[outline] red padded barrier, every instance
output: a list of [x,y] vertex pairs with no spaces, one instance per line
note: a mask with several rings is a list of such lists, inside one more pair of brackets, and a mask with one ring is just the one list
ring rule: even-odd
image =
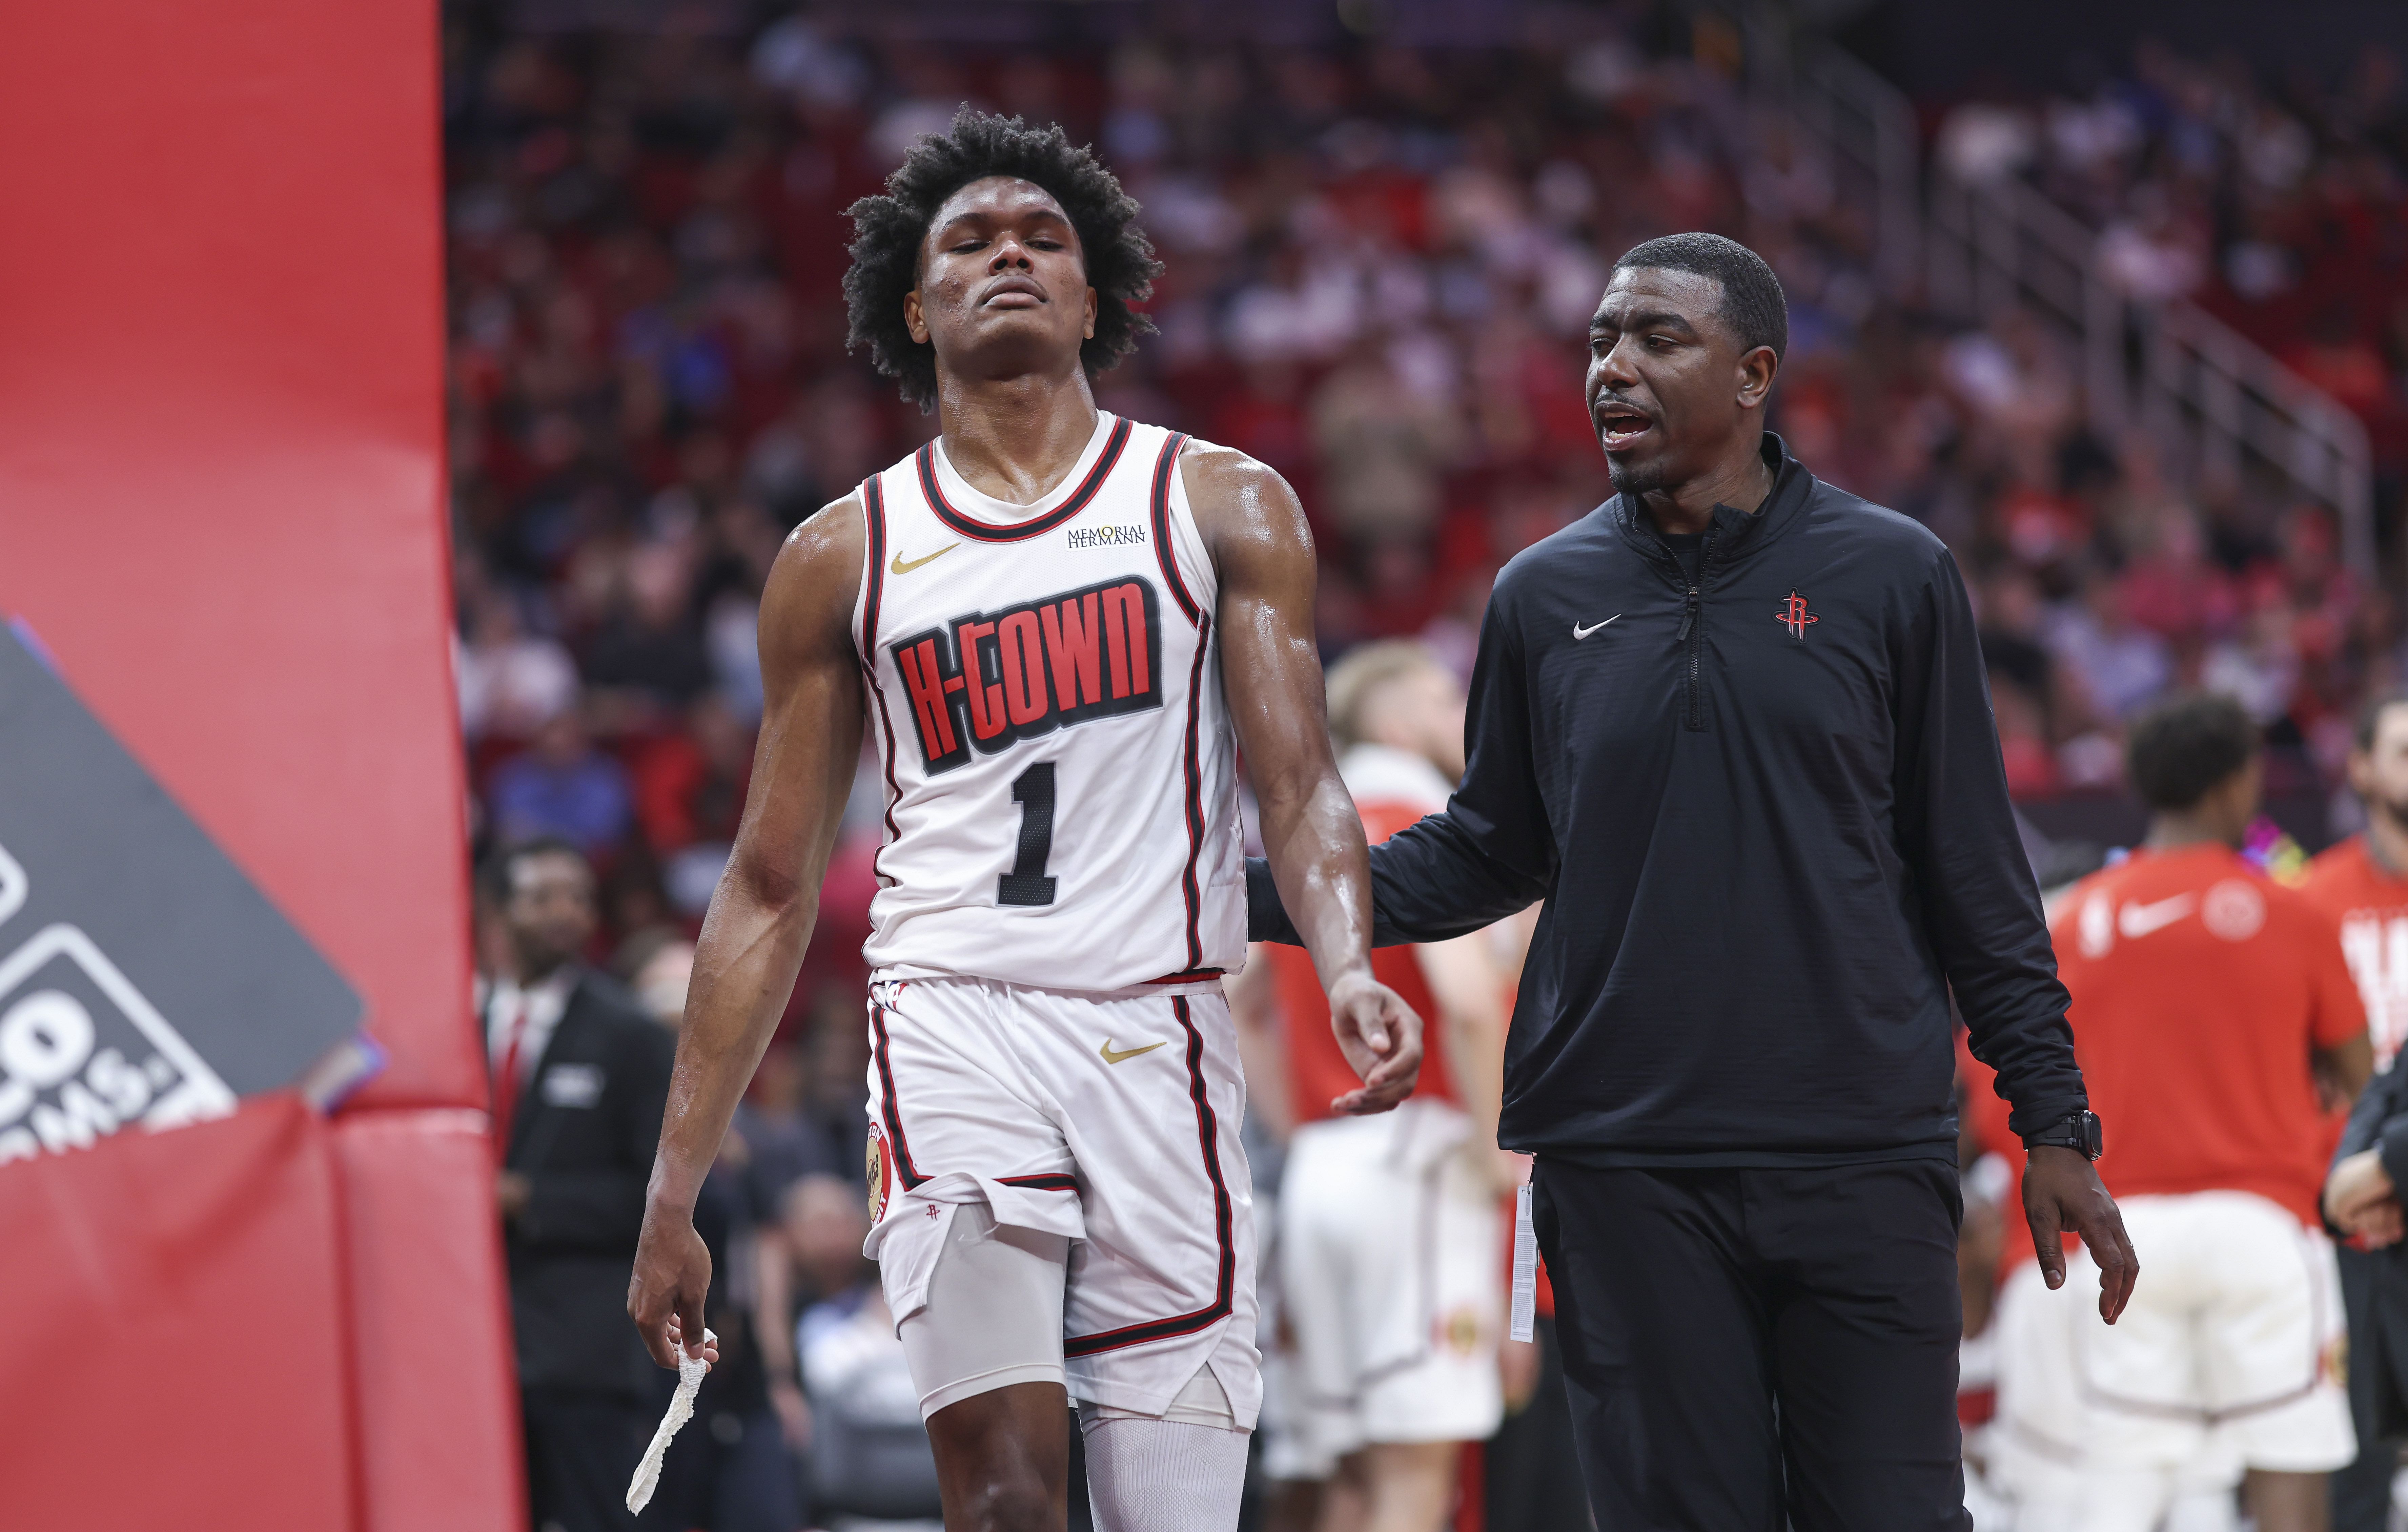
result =
[[436,6],[429,0],[352,5],[309,0],[82,0],[14,8],[0,58],[0,611],[26,616],[80,694],[367,997],[371,1026],[394,1057],[366,1102],[482,1106],[483,1074],[467,1022],[462,770],[449,665],[448,565],[440,465],[442,338]]
[[511,1339],[502,1289],[502,1260],[491,1190],[492,1157],[482,1111],[444,1110],[349,1113],[333,1124],[334,1146],[343,1178],[366,1503],[362,1532],[505,1532],[524,1526],[520,1425],[511,1391]]
[[255,1097],[233,1117],[157,1135],[129,1130],[87,1150],[9,1167],[0,1178],[0,1306],[12,1318],[0,1333],[0,1524],[11,1528],[109,1532],[174,1527],[179,1532],[249,1532],[270,1527],[328,1532],[355,1525],[353,1447],[339,1274],[328,1259],[338,1213],[326,1123],[295,1098]]
[[0,1345],[0,1527],[438,1532],[523,1525],[507,1328],[481,1121],[485,1072],[469,1014],[462,772],[451,675],[441,435],[442,352],[437,30],[435,0],[83,0],[12,12],[0,70],[0,613],[25,616],[78,692],[361,991],[392,1064],[332,1129],[287,1101],[252,1104],[232,1122],[112,1140],[95,1151],[0,1167],[0,1301],[16,1321]]

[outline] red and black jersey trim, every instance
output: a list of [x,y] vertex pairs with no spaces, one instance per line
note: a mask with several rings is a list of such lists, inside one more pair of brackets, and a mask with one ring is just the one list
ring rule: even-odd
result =
[[1210,650],[1210,619],[1199,614],[1196,649],[1187,699],[1188,712],[1182,756],[1184,785],[1184,810],[1190,841],[1190,852],[1182,870],[1182,890],[1186,910],[1186,973],[1204,968],[1200,933],[1200,893],[1198,883],[1198,866],[1205,830],[1199,753],[1200,709],[1205,661]]
[[1171,433],[1162,448],[1154,473],[1149,504],[1153,539],[1167,583],[1191,624],[1201,625],[1201,609],[1187,589],[1178,567],[1169,508],[1169,487],[1180,452],[1190,437],[1184,434]]
[[1214,1222],[1219,1256],[1214,1299],[1209,1306],[1185,1314],[1086,1336],[1067,1338],[1064,1348],[1066,1357],[1077,1357],[1194,1334],[1209,1327],[1232,1313],[1236,1270],[1232,1199],[1223,1175],[1218,1147],[1218,1123],[1211,1105],[1203,1067],[1203,1041],[1184,997],[1173,996],[1170,1003],[1187,1038],[1186,1061],[1205,1170],[1213,1194]]
[[1078,1188],[1076,1179],[1068,1173],[1043,1173],[1021,1176],[996,1178],[998,1184],[1036,1190],[1076,1192]]
[[1117,418],[1101,455],[1076,490],[1058,508],[1028,522],[1005,525],[982,522],[951,506],[943,494],[935,467],[936,442],[925,444],[915,456],[920,484],[930,508],[946,525],[967,537],[988,542],[1017,542],[1054,530],[1078,514],[1102,487],[1124,451],[1134,428],[1128,419]]
[[[886,836],[880,853],[900,837],[893,813],[900,795],[896,771],[896,735],[877,670],[877,636],[885,566],[886,527],[881,477],[874,475],[863,482],[862,492],[867,560],[860,650],[866,680],[878,709],[887,795],[883,818]],[[878,855],[873,857],[873,871],[877,871]]]
[[915,1170],[899,1115],[899,1105],[889,1058],[889,1040],[883,1019],[884,1008],[873,1002],[868,1010],[874,1038],[874,1061],[881,1085],[880,1117],[896,1166],[906,1190],[911,1190],[930,1179]]
[[1226,970],[1218,966],[1194,968],[1166,975],[1144,981],[1150,985],[1199,981],[1223,976]]

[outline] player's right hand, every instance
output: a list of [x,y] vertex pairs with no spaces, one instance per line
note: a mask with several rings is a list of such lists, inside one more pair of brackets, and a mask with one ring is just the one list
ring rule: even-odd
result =
[[1395,991],[1372,979],[1366,970],[1343,975],[1327,992],[1333,1033],[1349,1065],[1364,1081],[1363,1087],[1332,1099],[1331,1110],[1340,1115],[1369,1115],[1392,1110],[1413,1092],[1423,1054],[1423,1022]]
[[675,1370],[681,1341],[687,1355],[703,1356],[705,1302],[712,1272],[709,1250],[694,1227],[690,1210],[680,1211],[657,1202],[648,1202],[630,1283],[627,1310],[654,1362],[665,1368]]

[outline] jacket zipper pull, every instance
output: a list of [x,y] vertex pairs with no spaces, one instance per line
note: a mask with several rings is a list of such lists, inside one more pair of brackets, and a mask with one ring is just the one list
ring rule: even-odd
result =
[[1683,620],[1676,637],[1676,643],[1684,643],[1688,638],[1699,607],[1699,592],[1697,586],[1692,585],[1687,588]]

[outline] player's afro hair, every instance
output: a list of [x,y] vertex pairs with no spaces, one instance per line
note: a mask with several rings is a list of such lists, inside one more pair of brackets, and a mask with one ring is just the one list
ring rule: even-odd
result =
[[904,322],[904,296],[918,285],[920,249],[938,208],[961,187],[991,176],[1014,176],[1039,186],[1059,202],[1078,235],[1089,284],[1097,294],[1096,334],[1082,344],[1082,359],[1090,378],[1117,365],[1154,325],[1129,306],[1150,297],[1153,279],[1164,270],[1138,221],[1140,207],[1089,149],[1073,147],[1059,125],[1039,127],[963,106],[947,133],[923,136],[886,181],[886,193],[859,199],[847,210],[856,228],[843,285],[849,320],[848,351],[867,350],[879,373],[897,379],[903,397],[926,411],[938,399],[933,346],[914,341]]

